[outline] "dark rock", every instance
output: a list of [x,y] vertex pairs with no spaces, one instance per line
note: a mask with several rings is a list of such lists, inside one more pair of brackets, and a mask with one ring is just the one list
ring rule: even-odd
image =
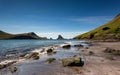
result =
[[53,54],[56,54],[57,52],[58,51],[54,51]]
[[10,66],[12,67],[9,67],[9,69],[11,72],[12,73],[16,72],[17,70],[18,69],[14,66]]
[[67,44],[67,45],[62,46],[62,48],[69,49],[70,49],[71,45]]
[[35,52],[33,52],[25,56],[26,59],[35,59],[33,60],[39,59],[39,53]]
[[51,37],[50,40],[53,40]]
[[89,51],[89,55],[93,55],[95,53],[93,51]]
[[73,46],[75,47],[85,47],[83,45],[79,44],[75,45]]
[[72,58],[67,58],[62,60],[62,63],[64,67],[67,66],[78,66],[83,67],[84,65],[84,61],[81,61],[83,60],[79,57],[74,57]]
[[49,54],[53,52],[53,50],[54,49],[50,48],[48,49],[47,50],[47,54]]
[[18,61],[12,61],[4,64],[0,64],[0,69],[6,68],[7,67],[17,62]]
[[64,38],[60,35],[59,34],[57,40],[63,40]]
[[0,69],[5,68],[5,66],[0,64]]
[[105,27],[101,30],[106,30],[111,29],[109,27]]
[[45,61],[48,63],[51,63],[57,59],[53,58],[49,58]]

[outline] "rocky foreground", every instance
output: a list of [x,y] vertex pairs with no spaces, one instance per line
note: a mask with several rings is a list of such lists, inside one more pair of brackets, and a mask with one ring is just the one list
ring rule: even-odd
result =
[[[1,70],[0,71],[0,75],[38,75],[120,75],[120,42],[85,42],[87,43],[74,45],[68,44],[55,45],[53,46],[45,47],[38,49],[35,50],[24,56],[19,58],[19,60],[12,60],[1,62],[0,65]],[[8,65],[3,67],[2,66],[2,65]]]

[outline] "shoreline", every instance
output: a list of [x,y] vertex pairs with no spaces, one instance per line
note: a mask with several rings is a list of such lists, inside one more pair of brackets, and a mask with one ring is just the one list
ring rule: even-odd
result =
[[[67,74],[76,75],[80,74],[85,75],[119,75],[120,73],[120,66],[119,68],[120,62],[120,58],[119,60],[120,56],[118,55],[114,55],[111,53],[104,52],[107,48],[111,49],[120,50],[120,42],[101,42],[87,41],[89,42],[85,42],[89,44],[89,46],[87,47],[79,47],[81,48],[75,47],[74,49],[74,47],[69,50],[70,49],[66,50],[68,49],[65,50],[61,48],[63,46],[67,44],[60,44],[55,46],[53,51],[58,51],[57,54],[59,54],[59,50],[65,52],[70,52],[70,50],[76,50],[76,51],[72,56],[70,53],[70,57],[75,57],[73,56],[79,54],[79,53],[82,54],[85,62],[85,65],[82,67],[63,67],[61,64],[61,59],[59,59],[59,58],[55,60],[56,61],[50,64],[46,64],[45,61],[48,57],[49,58],[56,56],[55,55],[54,53],[51,57],[51,55],[48,55],[47,54],[47,53],[40,54],[40,59],[36,60],[31,59],[25,60],[20,60],[22,61],[14,64],[12,65],[15,66],[18,68],[17,74],[18,73],[18,75],[33,75],[30,73],[34,73],[34,71],[36,75],[40,73],[40,75],[69,75]],[[40,49],[42,50],[38,49],[37,51],[37,49],[31,52],[40,52],[44,49],[49,50],[47,49],[52,48],[52,46],[48,46],[50,47],[44,47]],[[48,56],[45,60],[44,58],[45,57],[41,55],[46,55]],[[41,61],[43,57],[43,61]],[[47,71],[50,70],[51,72]],[[23,69],[23,71],[20,70]],[[26,72],[29,71],[29,73]],[[14,73],[15,75],[16,75],[16,73]],[[76,53],[78,54],[76,54],[75,53]],[[25,63],[26,62],[28,63]],[[27,71],[24,71],[25,70]],[[51,73],[52,72],[54,73]]]
[[[68,43],[63,43],[61,44],[56,44],[49,46],[37,48],[33,50],[29,51],[30,52],[26,54],[22,57],[19,57],[15,59],[6,59],[2,61],[0,61],[0,70],[3,69],[13,64],[17,64],[22,62],[33,61],[31,60],[35,60],[37,59],[27,58],[29,59],[25,58],[30,55],[32,53],[38,53],[39,58],[41,55],[46,55],[47,54],[47,50],[51,49],[54,50],[61,47],[65,45],[68,45]],[[5,65],[5,67],[3,66],[2,68],[2,65]],[[7,64],[8,66],[6,66]],[[9,64],[10,65],[8,65],[8,64]]]

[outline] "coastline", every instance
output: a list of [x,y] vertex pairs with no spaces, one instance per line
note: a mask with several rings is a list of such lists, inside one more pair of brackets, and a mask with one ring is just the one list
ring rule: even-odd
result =
[[[119,75],[120,74],[120,68],[119,65],[120,65],[120,56],[119,55],[114,55],[110,53],[107,53],[103,51],[107,48],[118,50],[120,49],[120,42],[101,42],[99,41],[90,41],[85,43],[89,43],[89,47],[85,47],[85,48],[83,47],[78,48],[78,47],[72,48],[69,50],[70,49],[66,50],[61,48],[63,46],[67,44],[57,44],[57,45],[54,45],[54,47],[53,46],[49,46],[49,47],[43,47],[44,48],[36,49],[37,50],[31,51],[31,52],[41,52],[42,51],[42,53],[39,53],[40,59],[37,60],[32,60],[30,59],[27,60],[25,59],[25,60],[21,59],[17,63],[13,64],[13,66],[16,66],[18,68],[18,71],[13,74],[17,75],[18,72],[18,75],[21,75],[24,74],[24,75],[33,75],[35,73],[36,75],[48,75],[49,74],[49,75],[67,75],[70,74],[70,75],[78,75],[78,74],[82,74],[82,75]],[[61,59],[60,58],[56,59],[56,61],[50,64],[46,64],[45,61],[47,58],[54,57],[54,53],[53,56],[50,55],[47,55],[47,52],[42,51],[43,49],[45,49],[45,51],[48,50],[49,48],[54,48],[54,51],[57,51],[57,53],[59,54],[59,51],[63,51],[63,52],[70,52],[70,50],[76,50],[77,52],[73,53],[73,54],[68,55],[68,57],[73,57],[73,56],[78,54],[78,55],[80,54],[83,55],[83,58],[84,58],[85,64],[83,67],[63,67],[63,66],[61,66],[62,63],[61,63]],[[26,70],[26,71],[21,71],[21,69]],[[29,71],[30,73],[26,73],[26,71],[28,72]],[[41,55],[46,55],[45,57]],[[62,59],[63,59],[62,56],[65,56],[63,55],[61,56]],[[90,53],[90,52],[93,52],[93,53]],[[9,74],[9,75],[12,75],[12,74]],[[46,58],[45,60],[44,58]],[[32,72],[33,74],[31,74]],[[50,71],[47,70],[50,70]],[[47,56],[47,58],[46,57]]]

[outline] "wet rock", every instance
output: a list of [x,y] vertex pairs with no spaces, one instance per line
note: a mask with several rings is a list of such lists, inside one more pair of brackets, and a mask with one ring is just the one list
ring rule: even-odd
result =
[[50,48],[46,50],[47,52],[47,54],[49,54],[53,52],[53,50],[54,49]]
[[5,68],[5,67],[2,63],[2,66],[0,63],[0,69]]
[[93,51],[89,51],[89,55],[93,55],[95,53]]
[[78,66],[83,67],[84,65],[84,61],[81,61],[83,60],[79,57],[74,57],[72,58],[67,58],[62,60],[62,63],[64,67],[67,66]]
[[85,47],[85,49],[89,49],[89,47]]
[[17,71],[17,67],[13,66],[10,66],[12,67],[9,67],[10,72],[13,73]]
[[41,53],[45,52],[45,49],[43,49],[39,52]]
[[103,51],[105,52],[110,53],[117,51],[115,49],[107,48]]
[[77,57],[77,55],[72,56],[75,57]]
[[85,47],[83,45],[79,44],[75,45],[73,46],[75,47]]
[[35,52],[31,52],[31,53],[26,55],[25,58],[27,59],[31,59],[35,60],[39,59],[39,53]]
[[0,65],[0,69],[6,68],[7,67],[17,62],[18,61],[7,61],[9,62],[5,62],[1,64]]
[[69,49],[70,49],[71,45],[67,44],[65,45],[63,45],[62,48]]
[[120,50],[113,49],[109,48],[107,48],[103,51],[106,53],[110,53],[114,55],[120,55]]
[[45,61],[48,63],[51,63],[57,59],[53,58],[49,58]]
[[56,54],[57,52],[58,51],[54,51],[53,54]]

